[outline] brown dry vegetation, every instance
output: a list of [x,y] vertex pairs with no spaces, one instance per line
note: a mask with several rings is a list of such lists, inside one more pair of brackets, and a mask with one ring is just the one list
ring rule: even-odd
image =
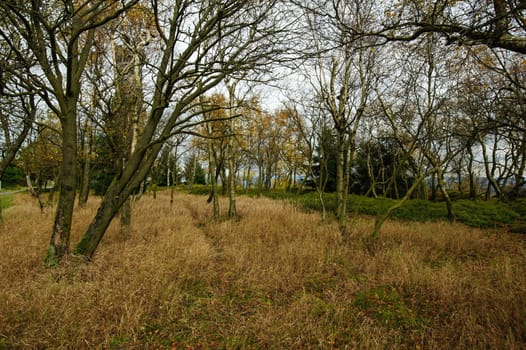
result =
[[[17,196],[12,207],[4,211],[6,223],[0,227],[0,348],[117,348],[156,349],[160,348],[337,349],[525,349],[526,342],[526,246],[518,237],[470,229],[460,225],[387,222],[378,241],[370,242],[372,219],[360,218],[353,221],[351,239],[343,245],[335,223],[320,223],[319,215],[305,213],[288,204],[267,199],[238,198],[239,220],[214,223],[204,198],[178,194],[174,207],[170,208],[168,195],[160,194],[157,199],[145,197],[135,204],[133,230],[127,234],[120,233],[117,225],[112,225],[92,263],[84,263],[70,256],[58,268],[46,269],[43,261],[53,217],[51,210],[41,215],[36,204],[24,195]],[[76,210],[73,242],[77,241],[97,205],[94,199],[88,208]]]

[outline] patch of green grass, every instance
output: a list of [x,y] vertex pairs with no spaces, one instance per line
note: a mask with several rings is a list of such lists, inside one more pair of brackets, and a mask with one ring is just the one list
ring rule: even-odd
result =
[[395,288],[388,286],[379,286],[374,288],[360,291],[355,295],[354,306],[358,308],[368,316],[387,328],[404,329],[410,329],[421,328],[425,326],[425,320],[417,315],[407,304],[402,296]]
[[117,336],[112,336],[109,342],[110,349],[125,349],[128,343],[129,344],[131,342],[131,338],[126,336],[121,337]]
[[304,307],[309,319],[315,319],[313,320],[323,321],[327,323],[334,323],[336,316],[337,309],[335,303],[328,301],[314,295],[310,294],[305,294],[300,297],[300,301],[303,306]]
[[[512,202],[506,202],[493,200],[487,201],[475,201],[463,199],[453,202],[453,208],[458,221],[472,227],[487,228],[506,226],[512,225],[519,220],[526,217],[526,199],[519,199]],[[428,221],[443,221],[448,220],[446,203],[442,201],[435,202],[424,200],[415,199],[406,201],[403,206],[395,210],[390,216],[394,219],[398,219],[423,222]],[[375,198],[356,195],[350,195],[348,205],[351,212],[374,216],[384,213],[398,201],[394,199],[381,197]],[[321,210],[321,205],[317,193],[311,192],[297,196],[296,201],[304,207],[311,210]],[[336,201],[335,193],[324,194],[326,210],[335,210]],[[282,192],[281,199],[287,198],[292,199],[293,197]],[[275,193],[271,198],[281,198]]]
[[487,201],[480,201],[460,200],[454,203],[454,209],[459,221],[473,227],[487,228],[513,224],[516,220],[520,218],[520,214],[511,209],[506,203],[493,200]]
[[[173,347],[174,343],[178,342],[181,335],[176,332],[165,325],[154,323],[145,323],[141,328],[139,334],[139,339],[143,346],[146,346],[150,348],[168,348]],[[186,337],[186,332],[183,332],[182,338]],[[126,345],[127,342],[119,344]],[[116,347],[124,349],[127,347]],[[125,340],[130,338],[124,337],[124,341]]]
[[515,212],[519,214],[522,220],[526,220],[526,198],[518,198],[511,201],[506,202],[509,208]]
[[[462,199],[453,202],[453,209],[458,221],[472,227],[485,228],[497,227],[511,225],[522,216],[514,210],[505,202],[492,200],[490,201],[475,201]],[[413,221],[436,221],[447,220],[447,208],[445,202],[436,202],[414,199],[416,200],[409,200],[401,207],[397,209],[392,213],[391,217],[395,219],[401,219]],[[351,208],[356,212],[369,215],[377,215],[386,211],[390,206],[394,205],[397,201],[392,199],[384,198],[366,198],[358,196],[351,196]],[[521,204],[515,204],[514,207],[521,207]]]
[[15,348],[11,342],[7,337],[1,336],[0,337],[0,350],[9,349]]
[[0,203],[1,209],[5,209],[9,207],[11,205],[12,201],[12,196],[8,195],[0,195]]
[[[414,221],[438,221],[447,219],[447,211],[445,203],[436,202],[432,202],[424,200],[419,200],[415,199],[406,201],[403,206],[395,210],[391,215],[392,218]],[[350,195],[350,208],[355,212],[363,214],[375,216],[383,213],[398,202],[398,200],[382,197],[374,198],[355,195]]]
[[195,298],[208,298],[211,294],[211,290],[210,292],[211,287],[208,281],[202,279],[196,278],[186,278],[179,281],[179,286],[180,290],[186,294],[193,296]]

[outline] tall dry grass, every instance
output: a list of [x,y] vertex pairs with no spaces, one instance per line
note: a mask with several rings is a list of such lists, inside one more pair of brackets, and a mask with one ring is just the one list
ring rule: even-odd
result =
[[[84,348],[161,349],[165,348],[332,349],[520,349],[526,348],[526,248],[523,240],[518,237],[466,228],[460,225],[387,222],[378,241],[368,239],[374,222],[366,217],[353,220],[350,240],[345,245],[341,240],[335,223],[319,221],[319,215],[305,213],[288,204],[267,199],[238,198],[239,219],[213,222],[211,210],[203,198],[178,193],[174,207],[170,207],[168,196],[161,193],[157,199],[144,197],[134,205],[133,226],[131,232],[121,232],[117,223],[111,226],[92,262],[88,264],[69,256],[58,268],[46,269],[43,261],[53,217],[51,209],[41,215],[36,203],[22,195],[16,197],[14,205],[4,212],[5,224],[0,227],[0,348]],[[96,209],[97,201],[93,200],[86,209],[76,209],[72,241],[76,242]]]

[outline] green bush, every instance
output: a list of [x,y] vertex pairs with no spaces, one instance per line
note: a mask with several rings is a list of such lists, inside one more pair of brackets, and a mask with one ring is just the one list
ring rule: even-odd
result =
[[[310,193],[301,194],[298,198],[298,202],[304,207],[311,210],[317,210],[321,211],[322,206],[320,200],[318,192],[308,192]],[[323,196],[324,203],[327,210],[335,210],[336,206],[336,197],[334,193],[324,193]]]
[[20,185],[24,185],[25,183],[25,178],[22,169],[16,166],[10,166],[8,167],[7,167],[3,175],[1,180],[2,182],[2,187],[10,187]]
[[[195,184],[191,186],[191,188],[187,185],[182,185],[181,187],[183,186],[187,188],[188,188],[190,194],[199,195],[209,195],[211,191],[211,186],[207,185],[201,185]],[[222,191],[220,190],[222,189],[218,188],[219,193]]]
[[390,286],[379,286],[372,289],[358,291],[355,296],[354,302],[354,306],[358,308],[366,315],[389,328],[393,328],[412,329],[425,327],[427,321],[418,316],[416,312],[409,308],[403,296],[394,288]]

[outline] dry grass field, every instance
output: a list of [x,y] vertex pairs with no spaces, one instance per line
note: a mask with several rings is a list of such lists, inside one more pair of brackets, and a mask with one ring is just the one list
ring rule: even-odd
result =
[[[303,212],[284,202],[243,197],[238,199],[239,220],[215,223],[211,218],[211,207],[205,203],[205,198],[179,193],[171,209],[168,194],[160,193],[156,199],[146,196],[134,205],[133,229],[128,233],[120,232],[117,223],[110,228],[92,262],[87,263],[70,256],[57,268],[44,268],[43,260],[53,219],[53,210],[40,214],[37,203],[26,195],[15,197],[12,207],[4,210],[5,223],[0,228],[0,349],[358,349],[526,349],[526,245],[521,237],[440,223],[386,222],[378,241],[370,242],[369,236],[373,223],[371,218],[357,218],[352,221],[351,239],[344,245],[334,223],[321,223],[318,214]],[[76,209],[72,241],[76,242],[98,205],[94,198],[87,209]]]

